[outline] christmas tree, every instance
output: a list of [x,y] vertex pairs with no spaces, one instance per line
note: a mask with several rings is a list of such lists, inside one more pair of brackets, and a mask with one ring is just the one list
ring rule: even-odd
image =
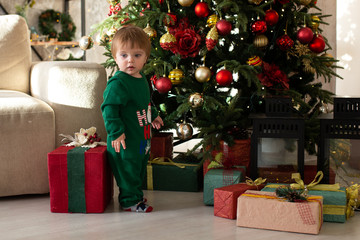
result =
[[248,114],[264,112],[264,97],[277,95],[290,97],[296,113],[305,119],[306,150],[311,154],[316,153],[315,147],[319,133],[318,115],[326,111],[325,105],[332,102],[332,93],[323,89],[321,82],[315,80],[321,76],[326,82],[335,75],[336,60],[325,51],[331,48],[322,32],[321,25],[325,23],[326,17],[316,5],[316,0],[278,0],[274,1],[252,0],[200,0],[130,0],[126,5],[117,0],[108,0],[110,10],[107,18],[96,26],[92,34],[101,33],[101,45],[105,47],[107,59],[103,65],[114,72],[118,69],[110,52],[111,39],[116,30],[124,25],[133,24],[143,28],[151,40],[152,50],[148,63],[144,68],[144,72],[151,81],[152,89],[152,101],[158,108],[165,123],[163,130],[178,129],[180,139],[191,139],[191,129],[196,127],[202,140],[195,148],[202,146],[209,151],[217,147],[221,139],[230,145],[236,137],[248,137],[246,130],[252,126]]

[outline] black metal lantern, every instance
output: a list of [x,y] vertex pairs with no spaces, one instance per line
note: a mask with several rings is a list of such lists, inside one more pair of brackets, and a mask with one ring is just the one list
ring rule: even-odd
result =
[[330,158],[332,153],[330,150],[330,141],[333,139],[360,139],[360,98],[354,97],[355,98],[350,97],[334,96],[334,110],[333,114],[325,114],[320,117],[320,138],[318,158],[318,170],[323,171],[324,175],[322,183],[329,183],[330,167]]
[[[253,130],[251,138],[251,163],[250,170],[251,178],[263,177],[268,178],[268,182],[287,182],[285,181],[281,181],[281,176],[276,176],[279,172],[275,171],[278,167],[287,177],[289,183],[291,179],[291,172],[299,172],[303,179],[304,175],[304,119],[293,116],[291,103],[291,99],[287,97],[283,98],[272,98],[266,99],[266,114],[262,114],[252,115],[251,118],[253,122]],[[272,162],[270,168],[261,168],[261,163],[268,160],[261,160],[260,154],[262,154],[263,142],[265,138],[271,139],[270,141],[276,141],[272,139],[285,139],[284,140],[285,145],[290,143],[297,144],[297,160],[294,165],[290,167],[284,162],[279,161],[274,165]],[[267,169],[274,169],[274,173],[271,172]],[[269,174],[274,174],[274,176],[269,178]],[[274,181],[278,177],[280,181]]]

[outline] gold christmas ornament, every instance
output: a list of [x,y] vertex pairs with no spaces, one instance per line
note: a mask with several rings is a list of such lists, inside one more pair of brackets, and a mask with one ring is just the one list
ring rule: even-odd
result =
[[250,57],[247,62],[248,65],[254,66],[258,66],[262,65],[262,61],[260,57],[258,56],[252,56],[254,57]]
[[320,112],[324,113],[325,114],[329,113],[330,112],[329,109],[328,105],[325,103],[321,102],[321,106],[319,108]]
[[101,41],[107,43],[108,43],[110,39],[108,35],[106,33],[101,36]]
[[289,58],[289,55],[296,56],[296,57],[300,57],[304,55],[308,55],[312,53],[308,46],[308,44],[302,44],[297,40],[293,48],[291,49],[287,52]]
[[107,0],[107,2],[111,5],[115,6],[118,2],[117,0]]
[[264,0],[248,0],[249,3],[258,5]]
[[311,66],[312,61],[309,59],[305,58],[301,60],[303,61],[302,62],[304,66],[304,71],[308,73],[314,74],[316,73],[316,69],[315,68]]
[[202,67],[197,68],[195,72],[195,77],[198,82],[203,83],[209,81],[211,77],[211,71],[208,67],[204,66],[200,66]]
[[172,49],[176,44],[177,41],[174,35],[173,35],[168,32],[164,34],[160,39],[160,45],[163,49],[168,50]]
[[171,81],[173,85],[177,85],[182,83],[183,81],[184,76],[184,72],[180,69],[176,68],[171,71],[170,72],[168,76],[168,77]]
[[106,34],[110,37],[108,38],[112,39],[117,31],[117,28],[113,27],[111,29],[110,28]]
[[312,15],[311,18],[312,22],[311,23],[311,27],[313,30],[317,30],[319,26],[320,18],[318,16],[314,15]]
[[268,38],[264,35],[263,34],[255,36],[253,43],[256,46],[254,47],[262,48],[267,46],[269,41],[268,42]]
[[202,106],[204,102],[204,100],[201,94],[199,93],[194,93],[189,96],[189,102],[191,106],[191,107],[196,108],[197,108]]
[[195,0],[178,0],[178,2],[181,6],[186,7],[187,7],[191,6],[194,1]]
[[210,31],[208,33],[206,37],[206,44],[208,51],[210,51],[217,45],[218,41],[218,32],[216,26],[212,27]]
[[193,134],[193,129],[191,125],[187,123],[181,123],[177,128],[177,136],[182,140],[187,140],[191,138]]
[[93,41],[91,37],[89,36],[84,36],[80,39],[79,43],[79,47],[83,50],[87,50],[93,47],[94,42]]
[[214,27],[219,20],[220,20],[218,16],[215,14],[213,14],[209,16],[207,20],[207,26],[210,28]]
[[147,34],[151,40],[152,39],[154,38],[158,35],[157,34],[156,30],[149,26],[151,25],[147,24],[147,26],[143,29],[146,34],[147,32]]
[[[334,58],[331,54],[327,53],[321,55],[322,57],[334,59]],[[328,61],[324,64],[328,67],[331,67],[334,63],[336,61]]]
[[306,6],[312,2],[312,0],[301,0],[298,2],[302,5]]

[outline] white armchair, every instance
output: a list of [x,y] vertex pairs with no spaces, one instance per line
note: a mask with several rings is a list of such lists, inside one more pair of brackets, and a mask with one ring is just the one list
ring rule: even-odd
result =
[[106,133],[100,109],[103,91],[106,86],[106,71],[100,64],[81,61],[59,61],[31,63],[31,51],[28,27],[24,19],[17,15],[5,15],[0,17],[0,163],[0,196],[43,193],[49,193],[47,165],[47,154],[62,144],[60,133],[72,135],[80,129],[95,126],[102,139],[106,141]]

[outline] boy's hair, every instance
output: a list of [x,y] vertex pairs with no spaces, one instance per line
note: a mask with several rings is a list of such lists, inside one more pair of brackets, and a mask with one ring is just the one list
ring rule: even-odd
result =
[[116,54],[117,51],[120,46],[125,43],[130,43],[132,48],[137,47],[145,51],[145,52],[148,58],[150,55],[151,47],[151,43],[149,37],[144,31],[142,28],[132,25],[127,25],[117,30],[112,40],[111,51],[111,52],[114,58],[115,58]]

